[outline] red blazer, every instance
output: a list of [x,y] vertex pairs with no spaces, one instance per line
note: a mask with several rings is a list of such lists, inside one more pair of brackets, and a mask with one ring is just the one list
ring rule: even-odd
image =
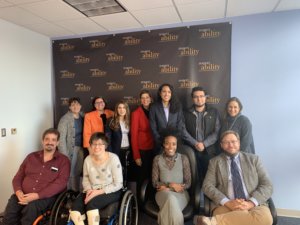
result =
[[[103,122],[99,115],[99,112],[95,110],[95,111],[90,112],[85,114],[84,120],[83,139],[83,146],[86,148],[90,147],[89,142],[91,135],[95,132],[104,132],[104,127]],[[106,109],[105,108],[104,112],[106,115],[107,119],[113,116],[114,112],[110,110]]]
[[132,112],[131,117],[131,125],[130,129],[131,133],[131,145],[133,153],[133,156],[134,160],[141,158],[139,150],[152,150],[154,146],[154,141],[152,133],[150,126],[149,120],[145,114],[141,106],[139,106],[136,110]]

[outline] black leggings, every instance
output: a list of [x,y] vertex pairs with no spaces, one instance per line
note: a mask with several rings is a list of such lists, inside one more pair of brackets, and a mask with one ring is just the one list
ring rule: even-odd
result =
[[86,195],[85,193],[80,193],[77,198],[73,201],[72,206],[72,211],[78,211],[82,214],[83,214],[87,211],[95,209],[102,209],[112,203],[117,202],[120,200],[122,191],[120,189],[119,191],[107,194],[102,194],[97,196],[93,198],[85,205],[84,202]]

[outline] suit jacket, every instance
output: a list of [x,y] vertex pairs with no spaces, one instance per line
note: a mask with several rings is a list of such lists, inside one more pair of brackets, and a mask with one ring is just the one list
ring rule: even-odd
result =
[[150,108],[150,112],[149,117],[151,129],[154,136],[154,137],[157,147],[160,146],[162,140],[161,139],[161,132],[165,129],[170,128],[175,129],[179,131],[181,135],[181,138],[187,142],[191,145],[195,145],[196,144],[196,140],[186,131],[186,126],[185,128],[183,113],[181,109],[174,113],[169,112],[169,115],[168,122],[163,108],[162,102],[155,102]]
[[153,149],[154,145],[154,141],[150,126],[149,120],[145,114],[145,113],[141,106],[139,106],[136,110],[132,112],[131,117],[131,145],[133,153],[133,156],[135,160],[141,158],[139,150],[149,150]]
[[[83,146],[86,148],[90,147],[89,142],[91,135],[95,132],[104,132],[104,129],[105,127],[103,123],[102,119],[99,115],[99,112],[95,110],[95,111],[90,112],[85,114],[84,121],[83,140]],[[106,115],[107,119],[113,116],[113,111],[106,109],[105,108],[104,112]]]
[[[257,155],[250,154],[248,153],[240,152],[240,162],[242,173],[243,179],[247,190],[249,194],[249,198],[252,197],[258,201],[259,205],[266,204],[266,202],[271,196],[273,191],[273,187],[271,182],[262,164]],[[223,153],[210,160],[208,170],[202,186],[203,192],[218,206],[221,200],[228,196],[228,186],[229,170],[226,155]]]
[[[121,128],[114,130],[110,128],[110,124],[112,123],[113,118],[110,118],[107,122],[105,130],[105,134],[109,141],[108,151],[112,152],[116,154],[120,157],[121,146],[122,138],[122,133]],[[128,135],[128,136],[130,142],[130,131]],[[130,144],[129,142],[129,146],[130,148]]]

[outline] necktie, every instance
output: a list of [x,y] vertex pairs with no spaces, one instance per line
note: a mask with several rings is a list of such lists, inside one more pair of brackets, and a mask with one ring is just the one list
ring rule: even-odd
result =
[[239,171],[238,167],[234,159],[234,157],[232,157],[231,160],[231,172],[233,185],[234,195],[237,200],[237,198],[246,199],[245,194],[243,189],[242,180]]

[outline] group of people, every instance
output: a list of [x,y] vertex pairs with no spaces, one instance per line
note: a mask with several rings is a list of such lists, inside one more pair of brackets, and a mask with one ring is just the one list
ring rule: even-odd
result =
[[[157,95],[157,101],[153,103],[152,96],[148,90],[142,90],[139,95],[141,105],[130,114],[129,105],[125,102],[121,101],[116,104],[114,111],[107,109],[105,100],[101,97],[94,98],[93,103],[94,110],[84,115],[81,111],[80,98],[69,98],[69,111],[59,120],[58,131],[51,129],[45,131],[42,141],[44,150],[36,153],[31,153],[24,161],[13,180],[14,192],[6,208],[3,225],[30,224],[39,213],[51,205],[57,195],[66,188],[81,192],[72,205],[70,216],[75,225],[83,225],[86,214],[89,225],[98,225],[100,220],[99,210],[111,203],[119,200],[123,183],[127,182],[130,177],[136,178],[138,194],[142,183],[146,179],[152,179],[153,186],[156,190],[155,200],[159,207],[158,221],[159,225],[184,225],[182,211],[188,203],[190,197],[187,191],[191,184],[191,170],[188,158],[183,154],[177,153],[177,145],[189,145],[194,151],[197,161],[199,180],[204,192],[216,205],[212,218],[201,216],[195,216],[194,223],[198,225],[227,225],[252,224],[271,225],[272,219],[269,212],[264,205],[272,193],[272,185],[255,152],[251,124],[248,118],[241,114],[242,105],[239,99],[235,97],[229,99],[226,105],[226,113],[222,119],[219,115],[218,110],[205,103],[208,95],[205,89],[201,87],[193,87],[191,94],[193,104],[188,110],[184,111],[176,96],[173,86],[167,83],[160,85]],[[133,161],[139,169],[138,174],[131,174],[123,178],[122,169],[126,164],[124,156],[132,153]],[[236,183],[230,161],[233,156],[237,162],[237,170],[241,177],[238,184],[242,186],[243,195],[237,197],[235,190]],[[46,188],[54,186],[48,194],[44,194]],[[264,223],[259,222],[262,216]],[[42,203],[45,197],[47,203]],[[50,177],[43,175],[50,173]]]

